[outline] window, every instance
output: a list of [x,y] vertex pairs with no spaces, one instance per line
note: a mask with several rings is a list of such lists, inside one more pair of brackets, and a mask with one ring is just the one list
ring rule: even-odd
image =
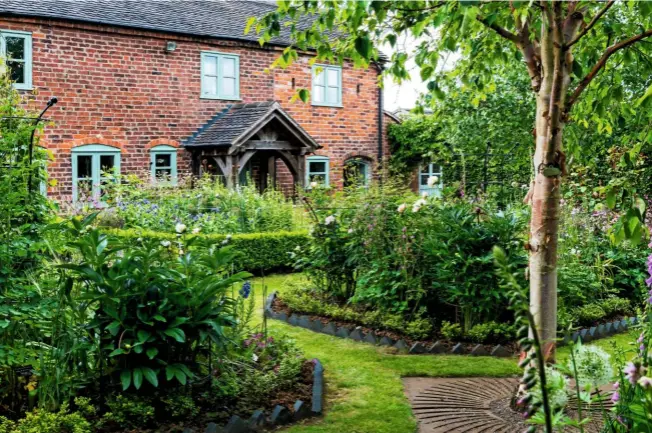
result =
[[201,52],[201,97],[209,99],[222,99],[239,100],[239,55],[223,54],[212,52]]
[[314,65],[312,71],[313,80],[312,81],[312,101],[313,105],[338,106],[342,106],[342,90],[341,67],[337,66],[318,65]]
[[176,186],[177,182],[177,148],[167,145],[160,145],[152,148],[151,151],[151,163],[150,163],[152,179],[156,182],[166,182]]
[[[438,197],[441,196],[441,191],[443,187],[442,177],[443,173],[442,166],[431,163],[426,165],[421,166],[419,172],[419,192]],[[437,181],[432,185],[428,185],[428,180],[432,177],[436,177]]]
[[311,156],[307,158],[306,177],[306,184],[309,189],[313,182],[319,185],[325,186],[329,186],[329,161],[328,157],[320,156]]
[[90,198],[96,200],[100,200],[103,195],[103,185],[112,180],[112,175],[120,173],[120,150],[109,146],[92,144],[76,147],[72,151],[73,191],[73,201]]
[[0,31],[0,56],[5,60],[7,71],[16,89],[28,90],[32,88],[32,43],[31,34],[26,32]]
[[344,187],[359,186],[366,186],[369,184],[371,177],[371,166],[370,162],[362,158],[351,158],[344,163]]

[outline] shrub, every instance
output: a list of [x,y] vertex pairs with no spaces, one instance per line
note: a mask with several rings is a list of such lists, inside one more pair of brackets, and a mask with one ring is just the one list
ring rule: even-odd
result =
[[462,336],[462,329],[460,323],[452,323],[447,321],[443,321],[441,325],[440,333],[446,338],[450,340],[459,340]]
[[515,333],[512,325],[501,323],[492,322],[474,325],[469,331],[466,336],[472,341],[478,343],[501,343],[509,341],[513,339]]
[[130,429],[147,427],[154,421],[155,415],[155,409],[150,403],[142,399],[134,397],[129,397],[120,394],[106,401],[109,410],[102,418],[102,423],[116,423],[121,427]]
[[199,414],[199,408],[195,403],[191,395],[180,393],[175,393],[170,396],[161,400],[164,405],[165,413],[173,419],[186,419],[193,418]]
[[[219,245],[226,241],[231,245],[236,253],[233,259],[233,266],[238,269],[246,269],[254,273],[290,269],[294,266],[294,261],[290,255],[296,248],[306,244],[308,240],[307,232],[281,232],[263,233],[237,234],[232,236],[215,234],[208,234],[188,235],[200,239],[204,242]],[[139,239],[148,239],[174,242],[176,238],[175,234],[128,229],[130,230],[113,230],[106,232],[122,239],[127,243],[131,243]]]
[[9,431],[12,433],[92,433],[93,429],[91,423],[85,419],[83,415],[78,412],[69,413],[67,405],[64,404],[59,411],[55,413],[46,411],[36,410],[26,413],[26,416],[17,422],[14,429]]
[[404,333],[409,337],[418,340],[423,339],[427,339],[432,333],[433,327],[430,319],[424,318],[420,318],[407,322]]
[[583,326],[590,325],[599,320],[605,318],[606,314],[605,310],[598,304],[592,303],[594,304],[588,304],[575,309],[574,312],[578,324]]
[[615,297],[610,297],[600,301],[600,305],[606,314],[606,318],[610,318],[617,315],[627,315],[632,313],[631,301],[627,299]]

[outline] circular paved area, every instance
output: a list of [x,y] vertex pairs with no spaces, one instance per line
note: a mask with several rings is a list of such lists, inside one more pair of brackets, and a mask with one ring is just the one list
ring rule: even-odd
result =
[[[510,410],[510,402],[520,379],[511,378],[404,378],[404,382],[406,391],[415,415],[419,422],[419,433],[513,433],[525,431],[528,426],[520,415]],[[600,431],[598,419],[585,428],[587,432]]]

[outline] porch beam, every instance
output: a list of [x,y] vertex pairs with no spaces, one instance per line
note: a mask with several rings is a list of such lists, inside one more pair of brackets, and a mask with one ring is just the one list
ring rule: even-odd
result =
[[291,150],[296,149],[296,146],[293,146],[290,142],[286,141],[277,141],[255,140],[250,140],[245,143],[246,144],[242,147],[247,150]]

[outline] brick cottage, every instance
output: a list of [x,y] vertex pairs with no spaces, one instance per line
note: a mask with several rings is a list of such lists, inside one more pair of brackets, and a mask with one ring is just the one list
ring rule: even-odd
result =
[[[103,175],[110,169],[123,173],[150,173],[154,181],[175,182],[179,175],[208,173],[223,177],[228,186],[251,179],[263,189],[269,179],[287,191],[316,181],[339,189],[352,178],[345,173],[355,172],[359,181],[367,181],[378,172],[379,163],[388,153],[385,127],[396,119],[383,112],[382,94],[377,84],[382,65],[374,64],[368,69],[355,69],[350,65],[310,64],[311,53],[304,53],[290,68],[267,70],[289,41],[287,33],[262,48],[254,34],[244,35],[245,23],[250,16],[260,16],[275,8],[274,3],[250,1],[121,1],[3,0],[0,4],[0,54],[5,60],[16,86],[33,109],[40,110],[53,95],[60,102],[46,114],[50,120],[39,143],[52,151],[54,158],[48,169],[57,186],[50,187],[49,196],[67,201],[99,191]],[[305,104],[293,97],[300,88],[311,90],[311,101]]]

